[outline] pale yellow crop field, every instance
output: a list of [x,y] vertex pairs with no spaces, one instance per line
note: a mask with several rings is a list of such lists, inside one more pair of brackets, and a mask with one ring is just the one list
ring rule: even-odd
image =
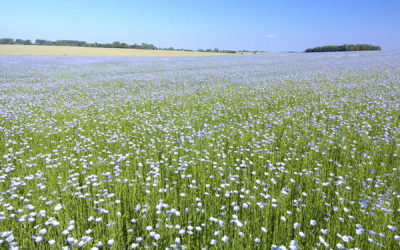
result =
[[103,48],[83,47],[61,46],[54,46],[32,45],[0,45],[0,55],[44,55],[87,56],[206,56],[223,55],[227,55],[228,53],[199,52],[193,51],[179,51],[157,50],[128,49],[114,48]]

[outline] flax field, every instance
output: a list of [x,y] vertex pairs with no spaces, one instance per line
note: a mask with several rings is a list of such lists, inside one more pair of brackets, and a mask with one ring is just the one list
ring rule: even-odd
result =
[[281,54],[190,57],[136,57],[0,56],[0,249],[6,249],[313,249],[395,249],[400,247],[400,52],[348,52],[344,53]]

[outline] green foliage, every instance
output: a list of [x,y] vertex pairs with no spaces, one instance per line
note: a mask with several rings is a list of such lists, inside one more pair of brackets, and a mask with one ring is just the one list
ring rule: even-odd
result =
[[62,46],[86,46],[86,42],[84,41],[68,40],[58,40],[54,43],[57,45]]
[[[152,44],[141,43],[141,45],[135,44],[131,45],[122,42],[116,41],[111,44],[107,43],[104,44],[95,42],[96,43],[88,43],[84,41],[74,40],[61,40],[53,41],[41,39],[36,39],[34,45],[43,45],[64,46],[68,46],[87,47],[91,47],[114,48],[125,48],[138,49],[157,50],[158,48]],[[31,40],[27,40],[17,39],[16,40],[9,38],[0,39],[0,44],[20,44],[29,45],[33,44]],[[171,47],[170,50],[174,50]]]
[[0,39],[0,44],[14,44],[14,39],[8,38],[2,38],[4,39]]
[[27,40],[17,39],[15,40],[15,44],[27,45],[31,45],[32,44],[31,40]]
[[355,44],[347,45],[345,44],[340,46],[334,45],[333,45],[318,47],[306,49],[305,52],[329,52],[348,51],[360,51],[377,50],[381,50],[381,47],[368,44]]

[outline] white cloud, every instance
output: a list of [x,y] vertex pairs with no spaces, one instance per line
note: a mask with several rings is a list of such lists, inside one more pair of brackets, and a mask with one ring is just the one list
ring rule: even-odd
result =
[[276,35],[274,34],[268,34],[267,37],[268,39],[272,39],[276,37]]

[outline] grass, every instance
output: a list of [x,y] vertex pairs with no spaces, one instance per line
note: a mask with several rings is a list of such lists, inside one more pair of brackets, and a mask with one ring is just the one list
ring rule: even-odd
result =
[[204,56],[223,55],[227,55],[227,53],[222,53],[187,51],[178,51],[156,50],[129,49],[111,48],[94,48],[84,47],[62,46],[52,46],[30,45],[0,45],[0,55],[46,55],[69,56],[174,56],[172,57],[181,56]]
[[0,147],[0,238],[2,247],[15,245],[25,249],[46,249],[55,241],[53,248],[84,246],[88,248],[103,244],[103,248],[126,249],[138,244],[137,248],[242,249],[263,249],[279,246],[307,248],[352,248],[375,249],[383,245],[392,250],[399,246],[399,192],[400,188],[399,127],[400,62],[398,54],[350,53],[331,53],[324,55],[299,54],[206,58],[177,58],[166,61],[161,58],[140,59],[7,57],[1,58]]

